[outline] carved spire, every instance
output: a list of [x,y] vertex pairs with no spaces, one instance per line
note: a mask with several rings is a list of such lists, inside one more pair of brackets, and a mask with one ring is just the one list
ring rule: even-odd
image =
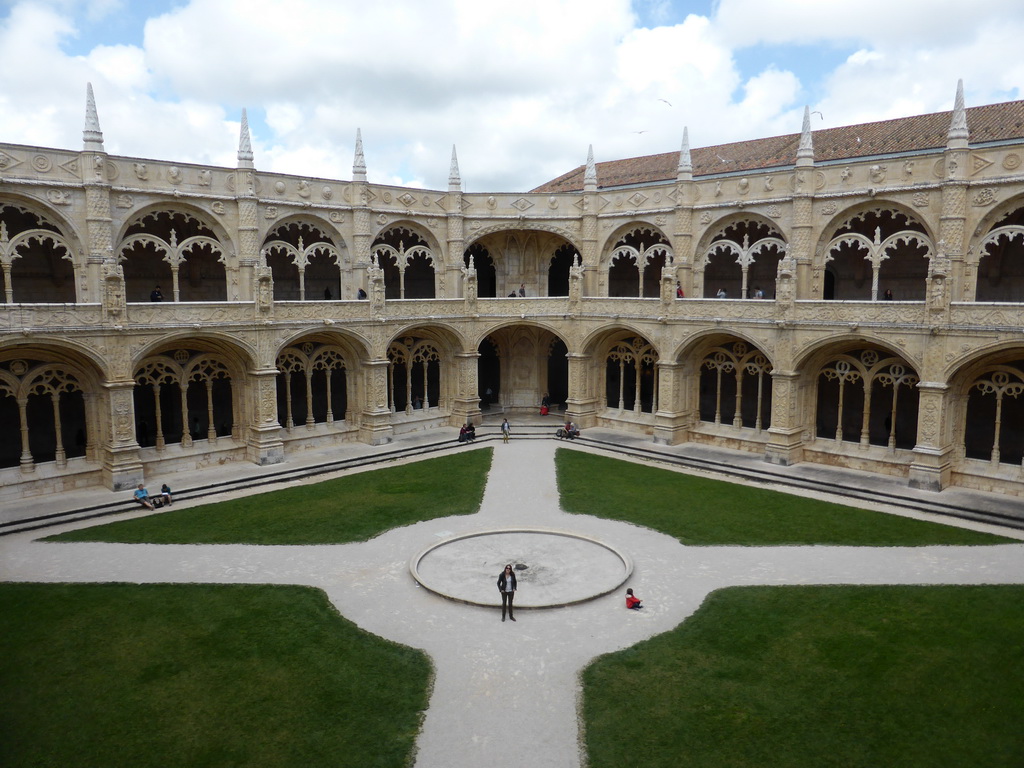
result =
[[954,107],[948,137],[947,148],[967,148],[969,135],[966,113],[962,79],[958,79]]
[[87,83],[87,93],[85,121],[83,135],[84,150],[91,152],[104,152],[103,139],[103,135],[99,123],[93,90],[91,83]]
[[796,167],[813,165],[814,159],[813,139],[810,124],[810,113],[809,106],[805,106],[800,142],[797,152]]
[[448,184],[449,192],[462,192],[462,187],[455,145],[453,143]]
[[365,158],[364,160],[363,146],[361,136],[361,130],[357,128],[353,169],[353,180],[356,181],[367,182]]
[[584,191],[597,191],[597,180],[596,167],[594,157],[593,147],[591,144],[588,149],[588,154],[584,179]]
[[688,133],[688,127],[684,127],[682,142],[679,157],[677,176],[677,181],[687,181],[692,180],[692,164]]
[[252,149],[246,109],[242,108],[239,143],[237,155],[238,168],[254,168],[253,161],[254,157]]

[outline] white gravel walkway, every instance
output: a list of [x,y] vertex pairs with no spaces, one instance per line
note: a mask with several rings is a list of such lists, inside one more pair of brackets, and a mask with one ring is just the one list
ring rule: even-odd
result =
[[[578,673],[591,659],[675,627],[698,607],[709,591],[725,586],[765,584],[935,584],[1024,583],[1024,544],[977,547],[870,548],[866,547],[685,547],[674,539],[628,524],[565,514],[559,510],[553,458],[557,445],[552,441],[514,441],[494,446],[494,461],[480,513],[472,516],[444,518],[390,531],[365,544],[299,547],[66,544],[33,542],[29,533],[0,538],[0,580],[56,582],[178,582],[303,584],[323,588],[342,614],[373,633],[427,651],[436,669],[435,686],[418,745],[417,768],[480,768],[484,766],[575,768],[581,765],[576,706]],[[453,602],[419,587],[409,574],[409,559],[433,542],[462,532],[526,526],[568,530],[606,541],[632,556],[636,568],[630,583],[646,603],[642,612],[626,611],[619,592],[568,608],[517,610],[517,622],[500,622],[500,610]]]

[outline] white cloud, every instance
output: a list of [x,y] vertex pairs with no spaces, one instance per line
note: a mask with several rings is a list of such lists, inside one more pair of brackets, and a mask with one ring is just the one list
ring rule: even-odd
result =
[[[18,75],[0,80],[0,141],[80,147],[86,81],[94,82],[107,149],[111,152],[187,162],[234,163],[240,107],[248,106],[257,168],[314,177],[350,177],[356,127],[363,131],[369,177],[374,181],[446,187],[452,143],[457,145],[463,181],[471,191],[525,190],[583,163],[591,142],[599,160],[675,151],[685,124],[695,146],[798,131],[804,100],[826,115],[822,127],[949,108],[957,76],[965,77],[969,104],[1017,97],[1024,82],[1024,66],[1015,54],[1024,29],[1024,10],[1005,0],[973,10],[971,24],[951,24],[941,11],[954,5],[920,0],[846,0],[774,2],[765,14],[763,0],[720,0],[713,15],[671,19],[672,4],[659,0],[636,0],[647,21],[665,19],[664,25],[640,29],[629,0],[524,0],[514,5],[464,0],[366,2],[362,0],[212,0],[121,5],[122,0],[22,0],[0,19],[0,67]],[[78,56],[65,53],[81,27],[116,8],[149,16],[142,39],[106,40]],[[805,68],[786,56],[787,65],[740,71],[735,52],[758,43],[798,44],[809,57]],[[849,54],[831,72],[818,70],[810,40]]]

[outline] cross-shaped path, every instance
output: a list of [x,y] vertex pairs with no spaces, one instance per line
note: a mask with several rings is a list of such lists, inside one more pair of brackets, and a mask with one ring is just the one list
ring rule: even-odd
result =
[[[713,589],[739,585],[844,584],[945,584],[1024,583],[1024,544],[965,547],[685,547],[675,539],[630,524],[563,513],[559,507],[554,466],[555,441],[514,441],[496,446],[480,513],[469,516],[442,518],[392,530],[366,543],[329,546],[145,545],[34,542],[29,533],[0,538],[0,581],[182,583],[305,584],[323,589],[342,614],[370,632],[428,652],[435,666],[436,680],[418,744],[416,768],[479,768],[483,766],[575,768],[581,765],[577,721],[578,673],[597,655],[623,648],[679,625]],[[629,554],[636,566],[630,582],[646,602],[643,612],[626,611],[620,592],[568,607],[517,612],[518,622],[501,622],[499,609],[468,605],[443,598],[417,585],[409,573],[409,560],[431,544],[461,533],[512,527],[556,528],[597,538]]]

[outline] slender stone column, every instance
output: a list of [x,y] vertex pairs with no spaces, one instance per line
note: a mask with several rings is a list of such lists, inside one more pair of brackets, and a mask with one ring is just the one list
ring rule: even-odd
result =
[[975,298],[976,272],[969,268],[965,259],[968,179],[969,175],[968,165],[970,160],[969,137],[962,81],[958,81],[950,127],[947,134],[947,145],[943,157],[944,180],[942,187],[942,207],[939,230],[939,248],[948,258],[952,290],[947,292],[955,300],[971,301]]
[[675,271],[674,279],[682,285],[686,296],[694,296],[693,272],[694,250],[692,225],[695,191],[692,176],[692,164],[689,145],[688,128],[684,128],[684,133],[677,172],[676,203],[672,241]]
[[464,297],[462,281],[463,274],[464,232],[464,221],[462,203],[463,196],[456,152],[453,146],[450,170],[447,203],[447,253],[444,260],[446,276],[444,293],[438,297]]

